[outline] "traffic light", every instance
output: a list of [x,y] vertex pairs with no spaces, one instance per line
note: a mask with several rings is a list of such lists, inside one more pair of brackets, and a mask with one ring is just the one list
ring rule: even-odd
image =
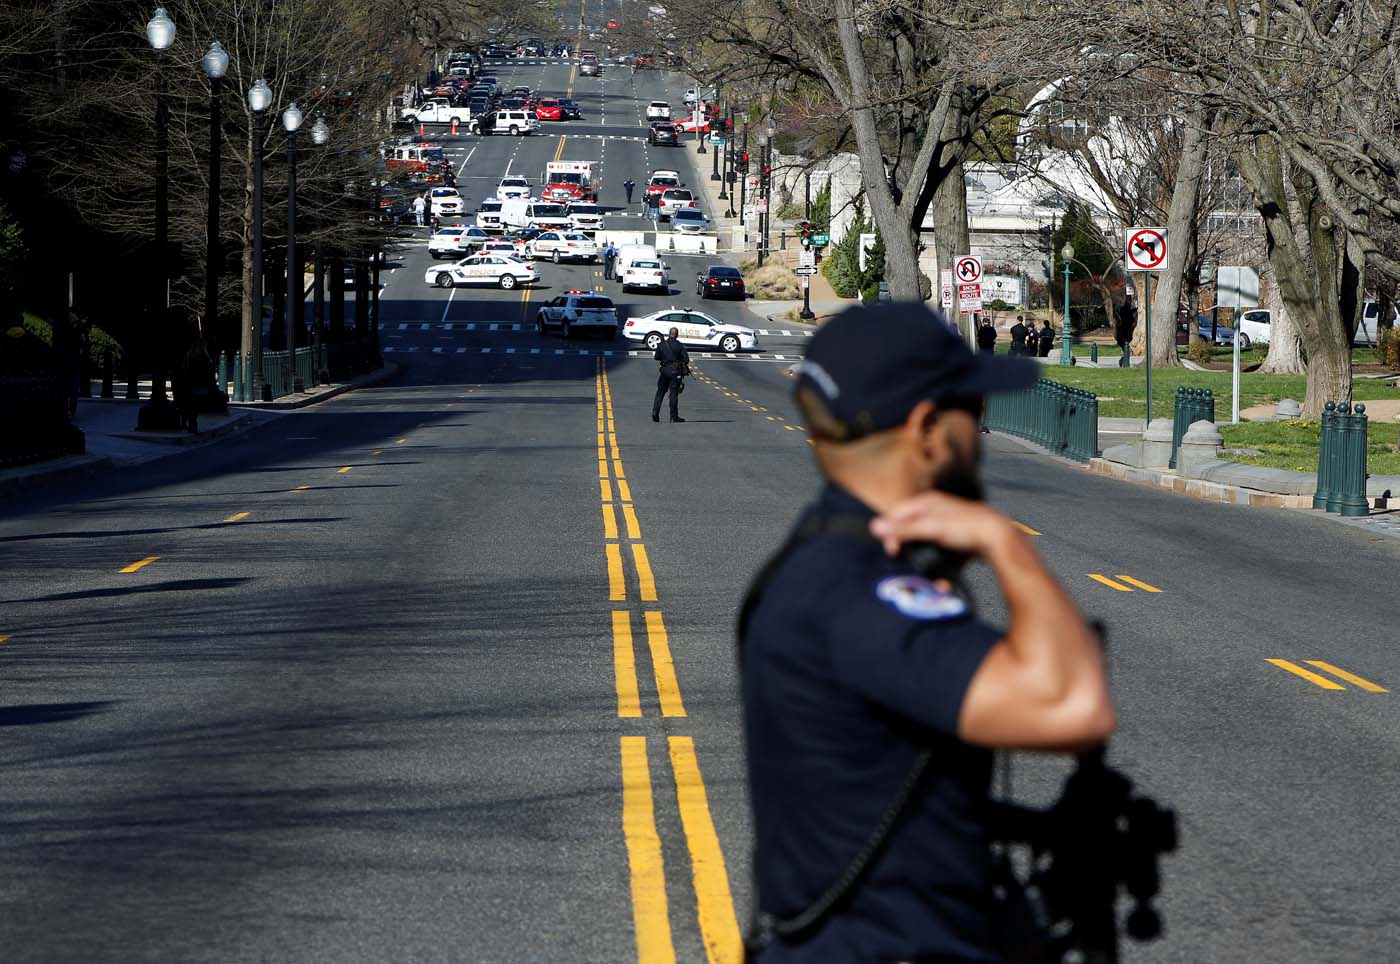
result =
[[799,229],[801,244],[804,249],[812,247],[813,232],[811,224],[809,220],[804,220],[799,224]]

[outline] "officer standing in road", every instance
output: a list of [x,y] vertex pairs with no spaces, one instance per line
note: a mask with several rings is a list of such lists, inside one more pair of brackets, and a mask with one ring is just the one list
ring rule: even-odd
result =
[[623,186],[626,196],[627,203],[629,207],[632,202],[632,197],[635,186],[635,182],[629,177],[624,181]]
[[617,250],[610,240],[605,243],[602,254],[603,255],[604,275],[605,280],[612,280],[614,276],[614,268],[617,255]]
[[660,366],[657,391],[654,399],[652,419],[655,423],[660,421],[659,413],[663,398],[669,391],[670,422],[684,422],[678,411],[678,397],[683,388],[683,379],[689,372],[689,354],[678,338],[678,328],[672,327],[669,331],[668,338],[659,344],[654,355]]
[[[755,835],[756,922],[747,944],[760,964],[872,962],[992,962],[1004,960],[1006,925],[994,894],[988,815],[994,749],[1072,752],[1105,740],[1116,722],[1097,638],[1016,523],[980,500],[978,429],[983,396],[1030,386],[1036,369],[1025,361],[972,352],[936,315],[917,305],[888,304],[847,310],[817,332],[798,371],[796,393],[826,485],[748,592],[739,622],[740,668]],[[959,565],[971,558],[987,564],[1000,586],[1010,623],[1003,631],[981,620],[960,585]]]

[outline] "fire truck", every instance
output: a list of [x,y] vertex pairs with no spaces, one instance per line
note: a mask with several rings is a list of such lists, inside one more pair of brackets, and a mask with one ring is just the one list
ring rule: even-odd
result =
[[550,161],[547,166],[543,181],[542,198],[562,202],[574,200],[596,201],[601,182],[600,172],[595,171],[592,161]]
[[448,163],[442,149],[428,144],[399,144],[387,149],[385,161],[386,170],[392,174],[407,175],[415,179],[432,182],[441,180]]

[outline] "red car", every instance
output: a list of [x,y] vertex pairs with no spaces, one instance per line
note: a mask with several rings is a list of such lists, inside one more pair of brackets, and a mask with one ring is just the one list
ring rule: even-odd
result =
[[616,30],[620,29],[621,25],[620,21],[614,20],[609,20],[606,25],[608,30]]
[[533,107],[540,121],[562,121],[562,105],[557,98],[541,98]]

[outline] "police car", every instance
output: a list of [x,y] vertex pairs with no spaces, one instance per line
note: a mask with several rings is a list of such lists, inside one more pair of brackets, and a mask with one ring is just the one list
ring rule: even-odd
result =
[[481,253],[461,260],[449,266],[434,266],[427,269],[424,278],[426,283],[449,289],[458,285],[495,285],[506,290],[514,289],[521,284],[539,281],[539,272],[535,267],[517,257],[502,253]]
[[507,175],[501,181],[497,187],[495,196],[500,199],[523,198],[531,198],[532,186],[527,176],[519,175]]
[[644,342],[648,349],[655,350],[673,327],[677,328],[679,341],[688,346],[714,349],[726,353],[755,349],[757,345],[754,330],[724,322],[705,313],[688,308],[673,308],[626,320],[623,335],[630,340]]
[[599,246],[590,238],[582,233],[558,231],[543,231],[525,245],[525,255],[533,259],[550,258],[557,264],[565,260],[575,260],[589,262],[596,261],[599,255]]
[[542,335],[552,330],[557,331],[567,340],[577,334],[596,333],[608,338],[615,337],[618,329],[617,310],[609,298],[587,291],[576,289],[570,290],[541,306],[536,316],[535,333]]

